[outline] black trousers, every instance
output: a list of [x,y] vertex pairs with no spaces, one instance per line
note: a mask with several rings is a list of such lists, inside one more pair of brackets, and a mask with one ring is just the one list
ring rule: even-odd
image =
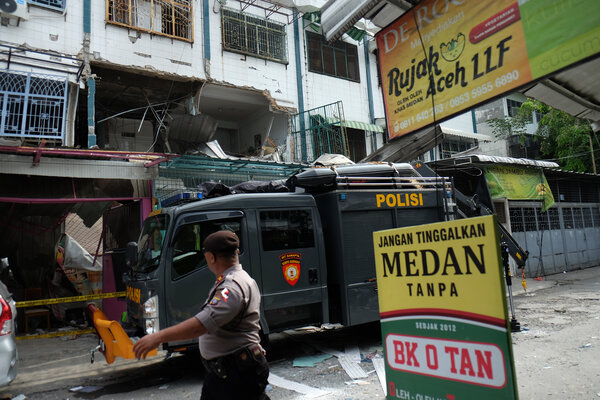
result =
[[265,391],[268,381],[269,370],[267,360],[261,351],[254,351],[248,348],[245,348],[233,354],[219,358],[215,360],[203,360],[207,373],[205,377],[200,400],[270,400]]

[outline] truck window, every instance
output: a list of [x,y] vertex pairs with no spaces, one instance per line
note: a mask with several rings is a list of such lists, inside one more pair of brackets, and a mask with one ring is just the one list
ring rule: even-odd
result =
[[260,212],[260,222],[263,251],[282,250],[300,248],[314,247],[314,234],[312,217],[310,210],[273,210]]
[[174,236],[171,269],[171,278],[175,280],[194,271],[207,266],[202,249],[202,244],[205,238],[210,234],[216,231],[226,229],[235,232],[240,238],[240,252],[243,248],[243,242],[240,230],[241,225],[239,220],[224,220],[214,221],[209,221],[197,222],[181,225]]
[[138,245],[138,263],[131,268],[135,271],[147,273],[157,268],[161,253],[163,241],[169,220],[169,216],[165,214],[160,214],[147,218],[144,222]]

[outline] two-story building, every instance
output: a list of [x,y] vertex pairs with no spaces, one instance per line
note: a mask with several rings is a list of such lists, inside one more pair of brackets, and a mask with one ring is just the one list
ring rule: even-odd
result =
[[[203,163],[202,155],[215,155],[231,163],[239,156],[246,160],[236,166],[211,165],[204,172],[217,179],[248,169],[247,163],[274,166],[262,176],[277,175],[315,160],[321,153],[341,153],[357,161],[384,144],[384,113],[372,36],[354,26],[340,39],[330,43],[322,37],[319,22],[320,0],[101,0],[7,0],[0,3],[0,177],[3,183],[0,190],[0,256],[8,256],[17,281],[24,287],[45,287],[54,274],[56,246],[65,230],[66,217],[76,212],[88,227],[108,212],[112,226],[105,226],[105,240],[114,248],[134,239],[137,231],[122,221],[138,221],[150,212],[162,166],[180,154],[185,166]],[[170,175],[167,180],[182,182]]]

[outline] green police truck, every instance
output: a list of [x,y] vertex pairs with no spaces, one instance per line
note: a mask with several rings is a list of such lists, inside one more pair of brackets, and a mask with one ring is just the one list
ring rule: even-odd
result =
[[[281,185],[270,193],[239,193],[208,198],[199,191],[179,193],[163,202],[163,208],[154,212],[145,220],[139,240],[128,247],[130,269],[125,275],[127,290],[127,323],[122,325],[129,336],[142,336],[178,323],[196,314],[214,281],[214,276],[207,267],[201,248],[204,237],[217,230],[228,229],[236,232],[241,242],[239,261],[259,285],[262,295],[261,325],[264,334],[310,325],[334,323],[350,326],[378,320],[379,316],[372,233],[379,230],[444,221],[454,218],[455,206],[451,179],[439,177],[423,177],[409,164],[357,164],[343,167],[309,169],[294,176],[286,182],[287,192],[281,192]],[[197,345],[197,340],[190,343],[167,343],[162,346],[169,351],[181,351]]]

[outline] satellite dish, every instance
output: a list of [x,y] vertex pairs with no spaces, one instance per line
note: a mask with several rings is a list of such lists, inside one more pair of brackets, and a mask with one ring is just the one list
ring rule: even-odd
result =
[[4,12],[5,13],[14,13],[17,9],[17,4],[16,0],[0,0],[0,11]]

